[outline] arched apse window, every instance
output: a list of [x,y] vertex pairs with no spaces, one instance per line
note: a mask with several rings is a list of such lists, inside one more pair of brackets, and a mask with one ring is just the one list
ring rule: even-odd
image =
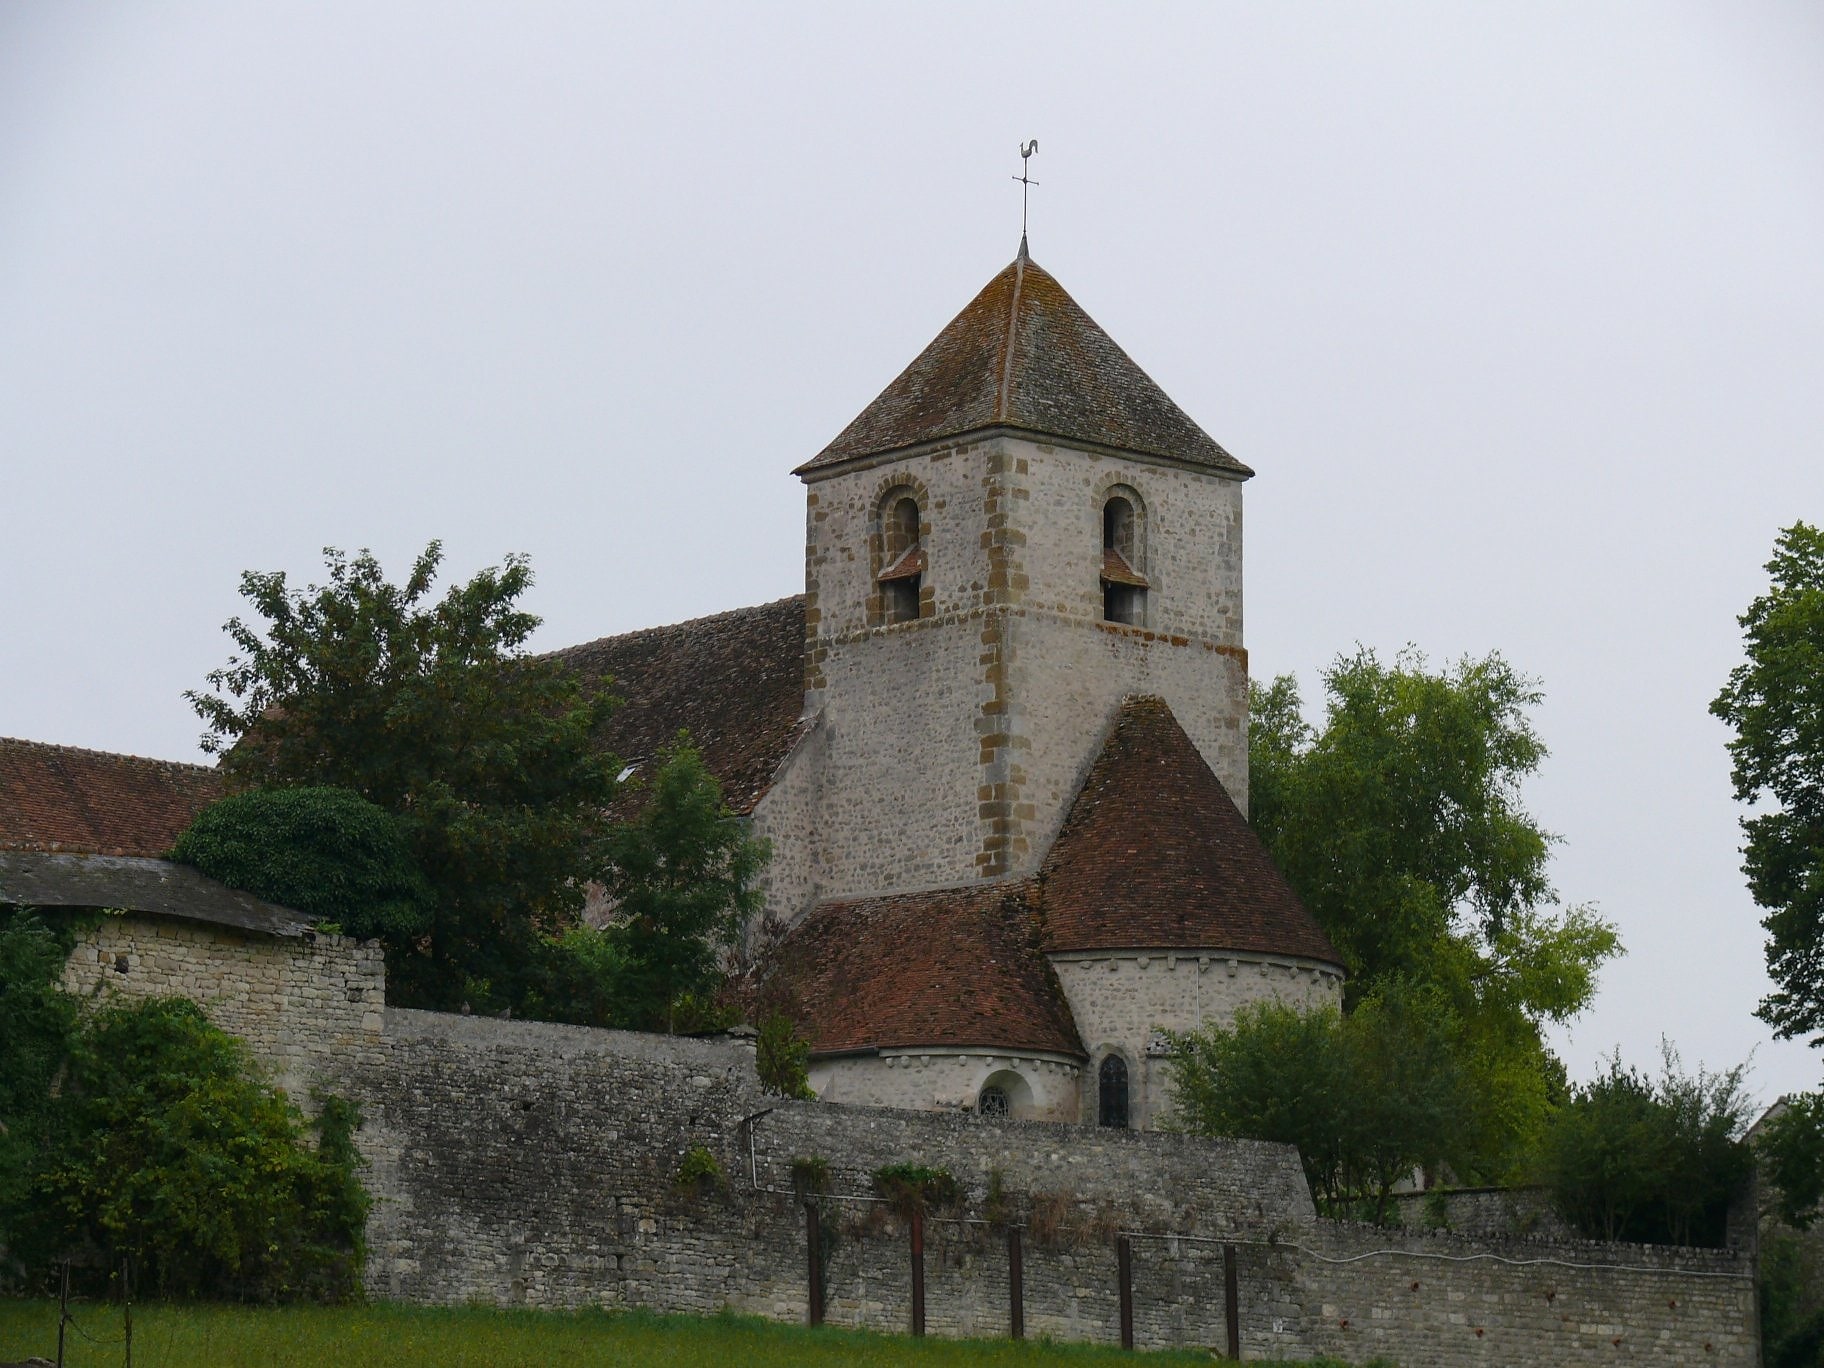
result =
[[1148,582],[1144,574],[1144,512],[1138,494],[1125,486],[1118,486],[1108,492],[1102,507],[1102,546],[1100,579],[1103,595],[1103,619],[1109,622],[1130,625],[1144,625]]
[[979,1116],[989,1119],[1023,1119],[1032,1116],[1034,1100],[1031,1085],[1016,1070],[1002,1069],[990,1075],[985,1081],[977,1097],[976,1111]]
[[1098,1071],[1098,1123],[1104,1127],[1129,1128],[1128,1070],[1125,1060],[1117,1054],[1109,1054],[1103,1060]]
[[921,610],[921,591],[928,560],[921,542],[919,505],[910,491],[901,489],[888,492],[880,507],[881,567],[877,576],[880,595],[882,621],[888,624],[918,620]]

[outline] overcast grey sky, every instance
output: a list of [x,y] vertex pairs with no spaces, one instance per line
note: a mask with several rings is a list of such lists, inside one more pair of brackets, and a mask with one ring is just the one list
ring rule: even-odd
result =
[[1758,916],[1742,886],[1722,729],[1705,710],[1740,651],[1736,625],[1781,525],[1824,516],[1824,7],[1803,3],[1006,5],[184,4],[82,6],[14,0],[0,7],[0,734],[189,759],[200,727],[179,696],[224,659],[240,570],[281,568],[310,579],[325,545],[373,548],[397,574],[430,537],[444,538],[453,576],[529,552],[545,648],[779,597],[802,587],[802,487],[792,477],[1015,251],[1017,142],[1035,135],[1032,252],[1193,417],[1259,474],[1248,487],[1247,636],[1256,675],[1296,671],[1314,698],[1317,667],[1355,643],[1446,658],[1498,649],[1546,686],[1537,724],[1554,752],[1527,796],[1561,843],[1555,884],[1620,923],[1629,955],[1607,971],[1597,1006],[1558,1042],[1577,1077],[1610,1048],[1651,1063],[1661,1032],[1712,1067],[1754,1056],[1761,1096],[1818,1083],[1818,1053],[1770,1039],[1750,1013],[1765,988]]

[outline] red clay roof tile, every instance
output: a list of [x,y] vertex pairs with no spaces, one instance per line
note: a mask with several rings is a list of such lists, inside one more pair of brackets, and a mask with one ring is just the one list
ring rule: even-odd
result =
[[223,790],[218,772],[209,767],[0,737],[0,849],[161,857],[204,806],[218,798]]
[[1162,699],[1128,698],[1042,867],[1048,951],[1143,949],[1229,950],[1303,957],[1341,967],[1342,961]]
[[816,1055],[897,1047],[976,1047],[1053,1052],[1082,1057],[1085,1053],[1063,994],[1041,953],[1033,884],[997,882],[821,905],[794,927],[774,952],[768,986],[794,998],[799,1022]]

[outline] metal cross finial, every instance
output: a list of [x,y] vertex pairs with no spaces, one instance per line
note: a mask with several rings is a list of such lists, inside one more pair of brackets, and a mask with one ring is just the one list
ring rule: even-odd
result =
[[1024,244],[1027,230],[1027,199],[1030,186],[1040,184],[1035,180],[1031,180],[1028,174],[1030,157],[1038,150],[1038,140],[1034,139],[1020,145],[1020,154],[1022,158],[1022,175],[1011,178],[1022,183],[1022,244]]

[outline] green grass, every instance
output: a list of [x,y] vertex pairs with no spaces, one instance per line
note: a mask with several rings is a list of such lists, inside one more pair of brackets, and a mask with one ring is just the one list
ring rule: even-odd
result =
[[[995,1368],[1092,1368],[1135,1360],[1115,1350],[1038,1342],[913,1340],[906,1337],[824,1328],[814,1330],[728,1315],[706,1318],[589,1312],[566,1313],[480,1309],[432,1309],[383,1304],[338,1308],[312,1307],[270,1308],[188,1304],[148,1304],[134,1307],[134,1368],[449,1368],[517,1368],[521,1365],[613,1365],[617,1368],[753,1368],[839,1365]],[[0,1364],[33,1355],[55,1357],[57,1308],[53,1301],[0,1300]],[[86,1303],[72,1308],[78,1326],[99,1344],[72,1330],[66,1340],[66,1368],[101,1368],[122,1363],[120,1307]],[[1145,1354],[1143,1362],[1163,1368],[1212,1362],[1207,1352]]]

